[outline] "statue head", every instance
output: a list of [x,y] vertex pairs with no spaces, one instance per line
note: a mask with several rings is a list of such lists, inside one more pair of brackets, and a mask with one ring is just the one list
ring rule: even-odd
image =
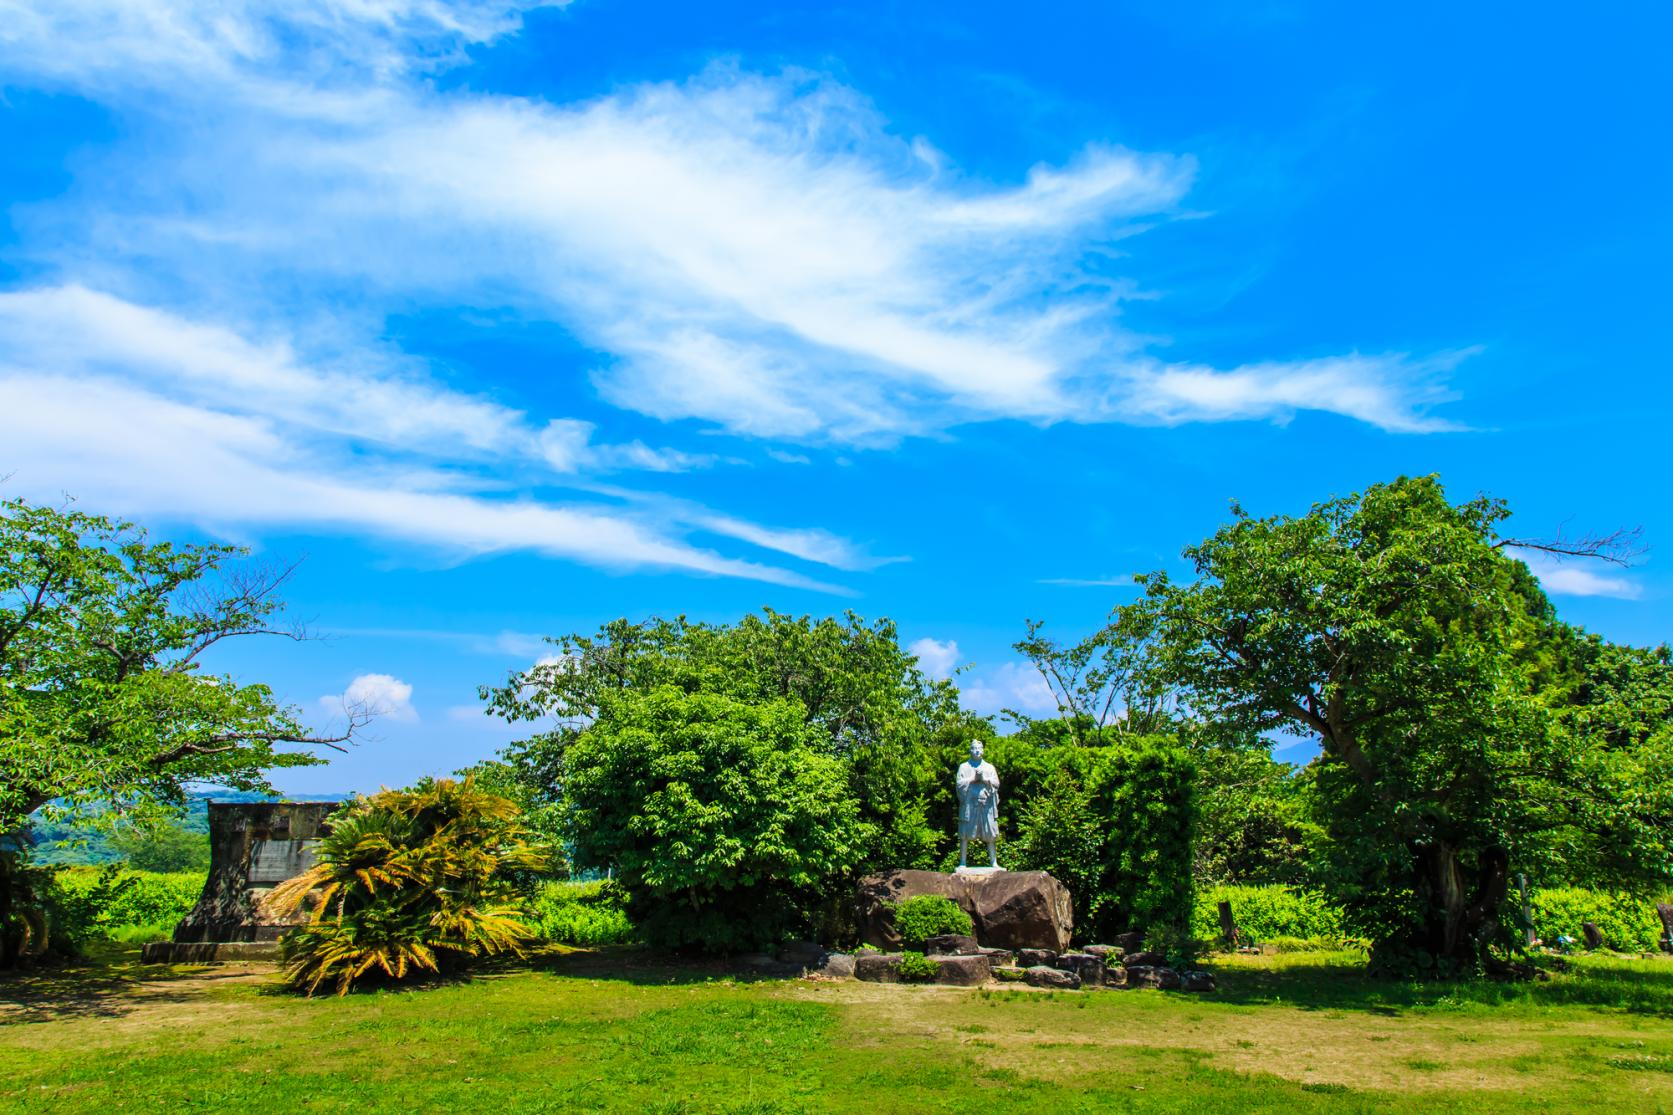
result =
[[978,764],[982,761],[984,750],[984,746],[980,739],[973,739],[970,744],[970,757],[972,762]]

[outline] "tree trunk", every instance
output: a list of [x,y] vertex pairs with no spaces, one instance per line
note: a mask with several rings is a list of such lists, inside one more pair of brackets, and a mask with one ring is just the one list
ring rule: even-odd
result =
[[1656,908],[1663,927],[1663,935],[1660,943],[1663,950],[1673,954],[1673,904],[1658,903]]
[[1487,848],[1480,853],[1479,863],[1472,871],[1461,861],[1459,849],[1439,841],[1422,849],[1420,856],[1429,890],[1425,924],[1419,944],[1436,958],[1438,967],[1462,972],[1475,969],[1485,958],[1485,946],[1498,929],[1499,911],[1508,893],[1508,856],[1503,848]]

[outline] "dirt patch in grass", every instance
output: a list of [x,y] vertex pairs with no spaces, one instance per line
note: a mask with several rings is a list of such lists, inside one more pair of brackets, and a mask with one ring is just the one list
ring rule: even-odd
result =
[[1627,1087],[1622,1075],[1641,1078],[1635,1092],[1673,1100],[1673,1075],[1659,1070],[1664,1054],[1673,1065],[1673,1034],[1655,1050],[1616,1055],[1612,1061],[1591,1051],[1625,1047],[1640,1035],[1639,1020],[1613,1013],[1577,1010],[1531,1017],[1527,1011],[1482,1007],[1456,1012],[1381,1014],[1364,1011],[1317,1011],[1298,1006],[1244,1006],[1216,1002],[1213,996],[1103,990],[1046,994],[1029,990],[961,989],[849,983],[796,993],[842,1006],[850,1043],[882,1049],[906,1039],[961,1048],[984,1068],[1034,1079],[1066,1082],[1122,1069],[1143,1075],[1159,1053],[1181,1056],[1198,1065],[1249,1075],[1268,1075],[1310,1086],[1393,1092],[1561,1092],[1580,1075],[1611,1069],[1612,1086]]

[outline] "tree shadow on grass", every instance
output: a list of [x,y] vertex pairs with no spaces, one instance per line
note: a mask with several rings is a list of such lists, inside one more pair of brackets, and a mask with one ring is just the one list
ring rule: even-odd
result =
[[247,980],[251,974],[247,965],[221,969],[190,965],[147,965],[140,963],[138,946],[131,948],[102,949],[87,958],[0,973],[0,1028],[87,1018],[114,1018],[161,1003],[183,1002],[200,996],[206,988],[224,980]]
[[800,977],[804,970],[800,965],[787,963],[747,963],[736,958],[673,955],[634,945],[612,945],[581,949],[546,949],[534,954],[516,966],[572,978],[619,980],[641,986],[683,985],[728,980],[736,983],[779,982]]
[[1361,1011],[1381,1015],[1398,1015],[1410,1010],[1440,1010],[1479,1006],[1571,1006],[1613,1010],[1659,1017],[1673,1017],[1673,961],[1662,963],[1589,958],[1569,965],[1568,971],[1551,971],[1549,980],[1525,981],[1469,980],[1397,980],[1371,976],[1363,967],[1321,960],[1315,964],[1297,960],[1269,968],[1224,965],[1217,970],[1218,989],[1212,1000],[1237,1005],[1286,1005],[1305,1010]]

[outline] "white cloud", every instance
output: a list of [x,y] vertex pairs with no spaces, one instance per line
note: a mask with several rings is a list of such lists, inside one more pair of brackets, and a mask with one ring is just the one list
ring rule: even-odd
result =
[[1108,577],[1083,579],[1079,578],[1052,578],[1040,579],[1037,583],[1041,584],[1068,587],[1130,587],[1134,585],[1132,574],[1122,574]]
[[[304,313],[284,300],[289,284],[371,318],[417,300],[509,307],[521,316],[558,321],[613,358],[592,374],[607,401],[662,419],[696,419],[737,435],[874,445],[982,419],[1158,423],[1287,418],[1302,409],[1329,411],[1403,433],[1451,428],[1427,410],[1445,397],[1434,380],[1463,354],[1413,360],[1398,354],[1255,362],[1227,369],[1156,360],[1117,318],[1132,285],[1089,268],[1103,245],[1174,213],[1195,174],[1191,158],[1091,143],[1060,166],[1037,165],[1012,185],[965,177],[926,139],[901,136],[854,89],[802,71],[763,76],[720,64],[683,83],[646,83],[573,104],[439,89],[410,76],[515,29],[526,5],[434,0],[310,0],[293,9],[246,1],[222,19],[211,4],[172,0],[167,25],[130,3],[97,36],[91,0],[12,2],[14,68],[92,90],[137,121],[141,138],[95,167],[73,207],[34,209],[24,226],[69,240],[62,262],[112,256],[178,275],[281,316]],[[547,428],[542,452],[555,467],[686,468],[697,459],[640,445],[594,447],[590,428]]]
[[467,557],[522,548],[609,568],[656,567],[831,591],[843,591],[795,573],[733,558],[692,546],[655,524],[608,505],[555,506],[523,499],[463,495],[440,488],[454,481],[394,460],[367,463],[323,457],[314,447],[292,441],[268,420],[214,411],[165,399],[110,380],[34,374],[0,367],[0,446],[4,446],[13,489],[39,493],[74,492],[114,513],[182,518],[221,528],[246,524],[323,526],[422,543]]
[[498,38],[519,28],[522,13],[535,8],[563,6],[568,0],[44,0],[0,0],[0,39],[11,67],[48,79],[95,85],[192,81],[211,86],[230,84],[255,92],[305,79],[323,85],[383,79],[461,61],[465,48]]
[[1639,599],[1642,590],[1639,584],[1625,577],[1603,575],[1596,571],[1596,562],[1581,564],[1584,559],[1577,559],[1573,562],[1562,562],[1551,556],[1532,551],[1516,553],[1539,580],[1546,594],[1582,597],[1602,597],[1628,600]]
[[1057,714],[1057,702],[1049,687],[1039,673],[1029,665],[1018,663],[1006,663],[996,669],[979,673],[960,686],[962,703],[986,715],[995,715],[1008,708],[1033,716],[1051,716]]
[[940,641],[925,636],[908,645],[908,653],[916,657],[920,668],[929,676],[943,679],[951,677],[955,668],[961,664],[958,644],[955,640]]
[[387,674],[365,674],[355,677],[342,694],[322,697],[319,702],[330,712],[360,713],[405,722],[418,721],[418,715],[411,703],[413,686]]
[[593,444],[594,423],[555,418],[537,433],[522,412],[482,397],[455,391],[433,380],[417,361],[371,347],[320,356],[321,365],[302,356],[287,336],[255,342],[222,325],[202,323],[73,284],[0,293],[0,361],[66,373],[112,374],[218,410],[257,415],[316,431],[406,450],[479,458],[542,459],[559,473],[632,468],[663,472],[683,470],[713,462],[713,458],[648,447],[637,441],[625,445]]

